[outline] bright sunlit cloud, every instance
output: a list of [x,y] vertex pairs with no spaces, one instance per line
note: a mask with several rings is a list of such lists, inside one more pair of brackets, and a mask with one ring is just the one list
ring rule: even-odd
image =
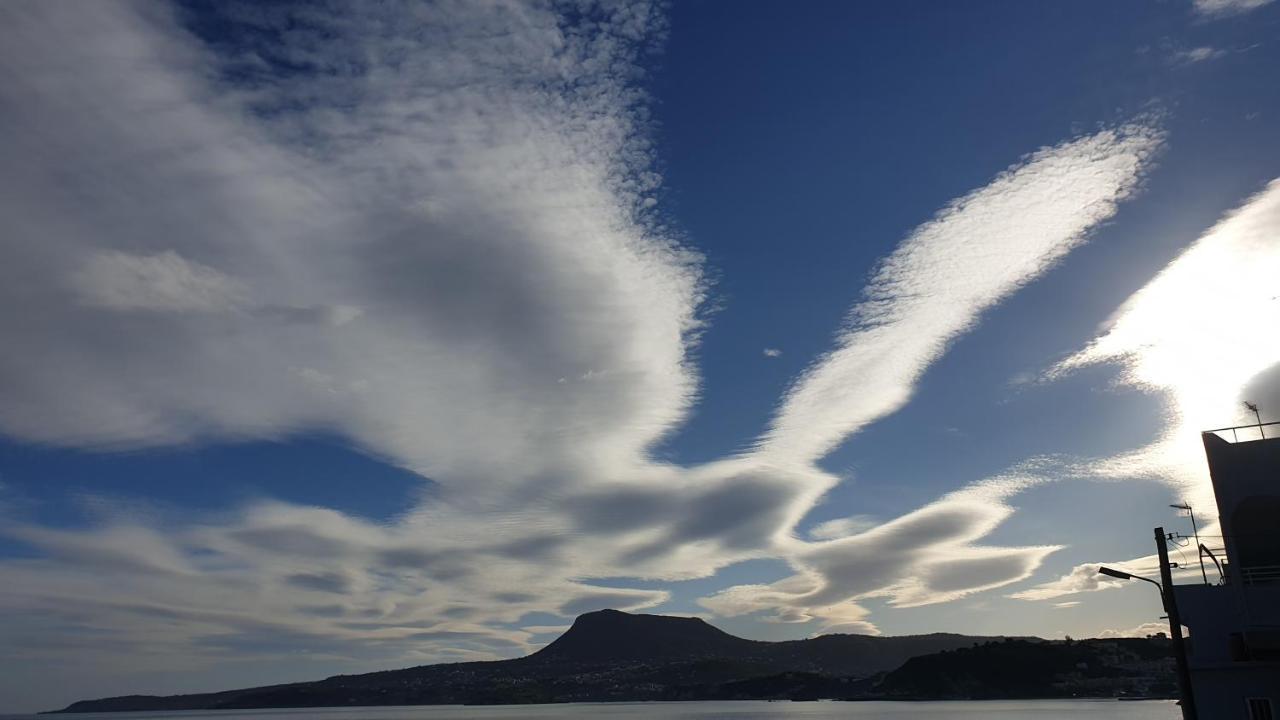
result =
[[1104,472],[1122,473],[1134,465],[1169,466],[1167,479],[1207,503],[1207,477],[1198,440],[1199,431],[1252,421],[1242,405],[1245,387],[1258,375],[1280,362],[1280,337],[1267,329],[1280,326],[1280,307],[1274,279],[1280,276],[1280,181],[1274,182],[1207,232],[1119,309],[1106,332],[1078,353],[1064,360],[1051,373],[1056,376],[1095,363],[1120,362],[1123,368],[1122,382],[1166,395],[1170,402],[1167,432],[1153,447],[1114,459],[1102,466]]
[[1236,15],[1248,12],[1270,4],[1274,0],[1193,0],[1194,9],[1199,13],[1210,18]]
[[[1118,363],[1122,369],[1120,381],[1167,398],[1166,427],[1150,445],[1078,467],[1079,474],[1114,479],[1146,479],[1168,483],[1180,498],[1190,502],[1202,519],[1215,517],[1216,508],[1200,441],[1201,431],[1254,422],[1242,401],[1260,402],[1266,421],[1280,416],[1280,337],[1270,329],[1280,326],[1280,299],[1275,280],[1280,273],[1280,180],[1276,180],[1210,229],[1121,307],[1098,338],[1056,366],[1049,375],[1055,377],[1098,363]],[[1079,565],[1062,577],[1013,595],[1024,600],[1045,600],[1080,592],[1118,587],[1120,583],[1096,576],[1097,561]],[[1144,566],[1148,572],[1154,569],[1153,557],[1130,561]],[[1210,519],[1202,531],[1213,534],[1217,523]],[[1257,438],[1256,431],[1246,428],[1244,438]]]

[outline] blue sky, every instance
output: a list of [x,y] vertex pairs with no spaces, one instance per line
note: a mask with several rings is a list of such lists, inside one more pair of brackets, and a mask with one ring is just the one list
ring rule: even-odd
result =
[[1151,526],[1190,529],[1167,505],[1185,498],[1213,523],[1197,431],[1244,422],[1240,399],[1280,409],[1280,341],[1259,330],[1280,323],[1280,93],[1274,84],[1280,5],[1261,0],[1175,0],[1149,3],[909,3],[439,4],[325,7],[14,3],[0,9],[2,237],[0,241],[0,633],[4,709],[46,709],[89,696],[219,689],[434,662],[518,656],[549,642],[577,613],[603,607],[700,615],[747,638],[787,639],[827,632],[956,632],[1086,636],[1148,632],[1158,613],[1148,592],[1093,577],[1099,561],[1149,569]]

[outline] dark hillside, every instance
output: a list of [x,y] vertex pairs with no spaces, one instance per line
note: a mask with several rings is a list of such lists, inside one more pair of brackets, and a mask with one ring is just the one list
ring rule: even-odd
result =
[[1000,698],[1038,698],[1123,695],[1172,697],[1175,693],[1169,642],[1163,639],[1122,639],[1055,642],[1031,642],[1010,639],[910,659],[886,676],[875,688],[877,694],[890,697],[915,698],[993,699]]
[[60,712],[80,712],[444,704],[470,704],[719,699],[777,699],[895,697],[1058,697],[1084,690],[1106,696],[1121,685],[1137,687],[1159,674],[1167,648],[1154,647],[1153,641],[1087,641],[1071,644],[940,634],[899,637],[836,635],[785,642],[763,642],[734,637],[699,619],[635,614],[607,610],[581,615],[565,634],[538,652],[520,659],[421,666],[359,675],[335,676],[319,681],[180,696],[129,696],[77,702]]

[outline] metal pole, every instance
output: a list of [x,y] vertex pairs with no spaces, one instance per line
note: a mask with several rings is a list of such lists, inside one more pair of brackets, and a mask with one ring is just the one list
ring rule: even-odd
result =
[[1262,439],[1266,439],[1265,432],[1261,420],[1259,406],[1256,404],[1245,400],[1244,404],[1246,408],[1254,413],[1258,428]]
[[1157,548],[1162,590],[1161,595],[1170,628],[1170,635],[1174,652],[1178,683],[1181,697],[1181,708],[1183,720],[1198,720],[1187,659],[1184,639],[1181,630],[1181,622],[1173,587],[1165,535],[1163,527],[1158,527],[1153,530]]

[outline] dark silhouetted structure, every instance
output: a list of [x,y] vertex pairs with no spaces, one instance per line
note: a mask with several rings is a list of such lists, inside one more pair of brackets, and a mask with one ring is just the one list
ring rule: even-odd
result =
[[1261,424],[1206,432],[1202,435],[1216,499],[1225,556],[1220,558],[1204,547],[1219,569],[1218,584],[1179,585],[1171,588],[1183,622],[1190,630],[1187,658],[1198,717],[1212,719],[1274,720],[1280,710],[1280,436],[1280,423]]

